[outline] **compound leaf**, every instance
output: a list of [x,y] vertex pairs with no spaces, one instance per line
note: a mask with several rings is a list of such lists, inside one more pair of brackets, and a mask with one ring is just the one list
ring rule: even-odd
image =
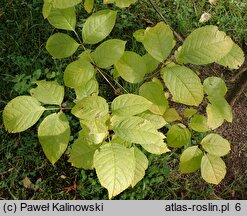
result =
[[226,171],[226,166],[224,162],[221,158],[210,154],[207,154],[202,157],[201,166],[201,175],[204,180],[209,183],[216,184],[216,185],[220,183],[223,178],[225,177]]
[[143,112],[147,110],[151,107],[152,103],[145,98],[141,96],[132,94],[123,94],[125,95],[121,95],[114,99],[111,105],[112,114],[115,115],[127,117],[135,115]]
[[156,26],[147,28],[144,33],[144,38],[142,42],[145,48],[151,56],[160,62],[161,62],[167,58],[175,45],[174,36],[172,30],[163,22],[159,22]]
[[64,81],[65,85],[72,88],[76,88],[80,87],[88,82],[94,77],[95,73],[94,67],[91,64],[91,63],[83,59],[79,59],[69,64],[66,68],[64,74]]
[[129,51],[125,51],[122,57],[116,62],[115,67],[120,76],[127,81],[131,83],[136,83],[141,82],[144,78],[144,77],[147,72],[146,64],[141,56],[134,52]]
[[187,147],[189,148],[185,149],[181,155],[180,160],[180,169],[181,173],[190,173],[195,171],[200,168],[201,164],[201,160],[203,156],[203,152],[197,147],[199,146],[193,146],[191,147]]
[[5,127],[8,132],[12,133],[16,133],[24,131],[34,125],[39,119],[43,113],[45,109],[36,98],[29,96],[18,96],[10,101],[5,107],[3,111],[3,122]]
[[60,85],[55,81],[50,81],[40,80],[42,81],[37,81],[34,83],[38,85],[37,87],[30,90],[30,93],[32,97],[34,97],[42,103],[44,104],[48,104],[57,105],[61,106],[64,96],[64,87]]
[[49,53],[54,57],[59,59],[60,58],[65,58],[70,56],[74,54],[79,46],[79,45],[74,39],[67,35],[63,33],[56,33],[50,37],[49,38],[46,44],[46,48]]
[[212,133],[203,138],[203,139],[201,142],[202,147],[209,153],[212,155],[214,155],[220,157],[225,155],[229,153],[230,149],[230,143],[225,139],[220,136],[220,135]]
[[134,178],[135,165],[135,161],[133,155],[133,149],[126,148],[126,147],[120,144],[113,143],[104,144],[100,149],[95,152],[94,159],[94,166],[96,170],[97,175],[102,186],[108,190],[109,199],[117,195],[129,187],[132,182]]
[[122,56],[124,53],[126,41],[121,40],[117,39],[111,39],[104,42],[97,47],[93,54],[93,58],[95,62],[96,65],[101,68],[107,68],[111,66],[117,62]]
[[202,102],[204,94],[203,93],[203,87],[201,83],[200,79],[193,71],[186,67],[182,66],[174,65],[176,66],[166,67],[162,70],[163,75],[163,79],[167,87],[171,93],[173,97],[173,101],[180,103],[182,103],[188,105],[193,105],[197,106]]
[[55,162],[60,158],[67,148],[69,142],[70,136],[70,128],[69,123],[64,113],[62,112],[58,112],[60,113],[55,113],[48,116],[42,121],[38,128],[38,137],[41,144],[44,152],[49,161],[54,165]]
[[115,25],[117,12],[110,10],[101,10],[93,14],[88,18],[87,19],[83,26],[82,33],[82,35],[84,43],[89,44],[95,44],[101,41],[109,35]]

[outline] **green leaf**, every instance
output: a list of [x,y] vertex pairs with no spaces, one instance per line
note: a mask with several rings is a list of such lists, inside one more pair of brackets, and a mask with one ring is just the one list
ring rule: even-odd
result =
[[192,108],[187,108],[185,109],[184,110],[184,114],[183,112],[184,117],[188,117],[187,118],[192,116],[197,113],[197,110]]
[[88,12],[86,13],[91,13],[94,7],[94,0],[85,0],[84,3],[84,9]]
[[48,0],[44,0],[43,8],[42,9],[42,13],[45,20],[49,15],[51,11],[52,7],[52,5],[50,1]]
[[43,120],[39,126],[38,130],[38,134],[39,142],[41,143],[43,151],[50,162],[54,165],[55,162],[60,158],[67,148],[69,142],[70,136],[70,128],[69,123],[64,113],[62,112],[58,112],[60,113],[55,113],[48,116]]
[[60,58],[65,58],[70,56],[74,54],[79,46],[79,45],[74,39],[67,35],[62,33],[56,33],[50,37],[49,38],[46,44],[46,48],[49,53],[54,57],[59,59]]
[[138,30],[133,33],[133,37],[139,42],[143,42],[144,38],[144,35],[145,29],[140,29]]
[[173,122],[179,120],[181,120],[182,119],[180,115],[178,113],[175,108],[169,108],[164,114],[163,116],[165,120],[165,121],[169,122]]
[[120,144],[128,148],[130,148],[132,145],[132,143],[122,139],[122,138],[119,137],[115,135],[113,135],[111,141],[111,143],[115,143]]
[[221,78],[217,77],[209,77],[204,80],[203,85],[204,90],[206,93],[208,95],[214,97],[222,96],[221,97],[225,96],[226,92],[227,92],[227,88],[225,82]]
[[148,109],[153,113],[159,115],[163,115],[167,109],[168,107],[168,102],[164,94],[163,89],[160,85],[154,82],[146,82],[141,86],[139,90],[139,94],[147,99],[153,103],[151,107]]
[[124,53],[126,41],[124,41],[117,39],[111,39],[104,42],[98,46],[93,54],[93,58],[95,62],[96,65],[101,68],[107,68],[111,66],[117,62],[122,56]]
[[143,56],[142,57],[146,65],[147,71],[147,73],[151,73],[155,71],[154,70],[159,66],[159,61],[158,61],[151,56],[151,55],[147,53]]
[[60,8],[60,9],[72,7],[82,2],[82,0],[51,0],[51,2],[54,8]]
[[30,96],[18,96],[10,101],[5,107],[3,111],[3,122],[5,127],[8,132],[12,133],[16,133],[24,131],[34,125],[39,119],[43,113],[45,109],[45,108],[41,106],[40,102],[37,99]]
[[134,187],[145,175],[145,171],[148,167],[148,160],[144,153],[141,151],[136,147],[134,147],[134,152],[133,150],[135,165],[134,174],[134,178],[132,179],[131,186]]
[[163,79],[167,87],[171,93],[173,97],[173,101],[184,104],[197,106],[202,102],[204,94],[203,93],[203,87],[201,83],[200,79],[193,71],[186,67],[182,66],[174,65],[176,66],[167,67],[163,68],[162,71],[163,75]]
[[221,126],[224,121],[225,120],[229,122],[232,122],[232,110],[230,106],[225,99],[226,98],[220,97],[208,97],[209,100],[211,104],[208,104],[206,110],[208,118],[208,122],[207,123],[210,129],[214,129],[213,130]]
[[222,58],[215,62],[226,67],[228,67],[232,69],[238,69],[244,62],[244,53],[242,49],[236,44],[234,43],[231,50]]
[[180,169],[181,173],[191,173],[195,171],[200,168],[201,162],[202,156],[203,158],[203,152],[197,147],[199,146],[193,146],[191,147],[187,147],[189,148],[185,149],[181,155],[180,160]]
[[133,149],[129,149],[120,144],[110,143],[104,145],[98,150],[95,152],[94,159],[94,165],[99,180],[102,186],[108,190],[109,199],[119,194],[130,186],[134,178],[135,164],[133,153]]
[[203,138],[203,139],[201,142],[202,147],[209,153],[212,155],[218,156],[219,157],[224,156],[229,153],[230,149],[230,143],[225,139],[220,136],[220,135],[212,133]]
[[210,26],[205,26],[197,29],[192,32],[185,40],[182,46],[175,55],[177,62],[181,64],[190,63],[200,65],[212,63],[219,60],[228,54],[232,48],[233,44],[234,44],[230,37],[226,36],[224,32],[218,30],[217,26],[208,25]]
[[53,8],[51,9],[49,14],[48,19],[49,23],[56,28],[61,29],[73,31],[75,30],[76,21],[76,17],[75,8],[73,7],[64,9]]
[[78,57],[83,60],[85,60],[91,63],[93,62],[93,60],[91,56],[92,52],[91,54],[92,51],[89,49],[87,49],[81,53]]
[[104,5],[105,4],[113,3],[117,4],[115,5],[122,8],[125,7],[129,7],[131,3],[132,4],[136,2],[138,1],[136,0],[103,0]]
[[171,147],[177,147],[179,148],[187,144],[191,141],[191,134],[188,128],[182,124],[176,124],[172,126],[171,126],[168,132],[167,133],[167,145]]
[[87,137],[84,136],[83,132],[79,132],[79,138],[72,144],[72,148],[68,162],[70,162],[74,167],[86,169],[92,169],[94,168],[93,163],[93,159],[95,151],[99,148],[99,145],[96,145],[88,140]]
[[145,98],[141,96],[132,94],[126,94],[118,96],[114,99],[111,105],[112,114],[115,115],[126,117],[132,116],[143,112],[147,110],[151,107],[152,103]]
[[80,100],[86,97],[91,96],[98,95],[99,91],[99,86],[97,80],[93,79],[90,80],[86,83],[81,85],[81,86],[75,88],[76,98],[78,100]]
[[158,143],[162,143],[165,136],[161,133],[157,131],[152,123],[142,118],[137,116],[133,116],[124,120],[115,126],[113,129],[116,135],[123,139],[132,143],[152,145],[154,145]]
[[219,184],[226,174],[226,166],[224,162],[221,158],[210,154],[207,154],[202,157],[201,166],[201,173],[202,177],[206,182],[214,184]]
[[199,114],[195,114],[191,119],[189,124],[191,128],[195,131],[200,132],[205,132],[209,131],[209,129],[207,123],[207,118],[204,116]]
[[34,83],[38,85],[37,87],[30,90],[30,93],[32,97],[34,97],[42,103],[45,104],[57,105],[61,106],[64,96],[64,87],[60,85],[55,81],[50,81],[40,80],[42,81],[37,81]]
[[66,86],[73,88],[77,88],[82,86],[89,82],[89,80],[90,80],[94,77],[95,73],[94,67],[91,64],[91,63],[85,60],[81,59],[78,60],[73,62],[68,65],[65,70],[64,75],[64,82]]
[[158,143],[152,144],[142,144],[142,147],[147,151],[150,153],[159,155],[165,153],[169,152],[170,151],[167,147],[166,143],[162,142]]
[[144,33],[144,39],[142,42],[145,48],[151,56],[160,62],[161,62],[167,58],[171,52],[175,44],[173,33],[171,29],[163,22],[159,22],[156,26],[147,28]]
[[97,144],[101,143],[105,138],[108,134],[108,128],[106,124],[106,122],[109,118],[109,113],[108,115],[109,110],[108,105],[105,99],[101,97],[97,96],[89,96],[85,98],[84,98],[75,105],[72,110],[72,114],[79,118],[81,123],[82,124],[86,126],[89,130],[88,131],[89,136],[91,136],[91,141]]
[[122,78],[131,83],[136,83],[141,82],[144,78],[144,77],[147,72],[146,64],[141,56],[134,52],[129,51],[125,51],[123,55],[120,59],[115,65],[115,67],[118,72]]
[[88,18],[87,19],[83,26],[82,35],[84,43],[89,44],[95,44],[101,41],[109,35],[115,25],[117,12],[110,10],[101,10],[93,14]]
[[105,99],[99,96],[89,96],[85,98],[84,98],[75,105],[72,110],[71,113],[80,119],[89,120],[89,121],[93,119],[98,119],[107,117],[108,119],[108,114],[109,110],[108,105]]
[[140,117],[149,121],[153,124],[156,129],[159,129],[163,127],[167,124],[168,124],[165,120],[163,116],[158,115],[154,114],[149,111],[146,111],[138,115]]

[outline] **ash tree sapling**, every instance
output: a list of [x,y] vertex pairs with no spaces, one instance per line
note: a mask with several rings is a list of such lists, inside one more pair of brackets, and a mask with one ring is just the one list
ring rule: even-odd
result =
[[[3,110],[3,119],[6,130],[11,133],[19,133],[33,126],[41,117],[44,112],[54,110],[54,112],[45,117],[38,126],[38,137],[46,157],[54,165],[69,146],[71,132],[66,110],[70,108],[71,114],[78,118],[81,126],[78,138],[72,141],[69,162],[77,168],[90,169],[95,169],[101,185],[107,189],[109,194],[109,199],[119,194],[130,186],[134,187],[145,175],[145,171],[148,167],[148,160],[143,150],[155,154],[168,154],[174,148],[182,148],[182,153],[179,159],[181,173],[189,173],[200,170],[202,178],[209,183],[219,184],[226,174],[226,167],[222,157],[230,152],[230,143],[225,139],[213,131],[226,121],[231,122],[233,118],[231,108],[225,99],[227,88],[224,81],[217,77],[208,77],[202,82],[197,73],[187,66],[188,64],[201,65],[216,63],[236,70],[243,64],[244,54],[240,47],[229,37],[216,26],[211,25],[202,27],[195,30],[186,38],[184,42],[174,53],[175,58],[172,62],[170,57],[176,44],[173,32],[167,24],[160,22],[154,26],[139,30],[133,33],[134,38],[144,46],[146,54],[142,56],[135,52],[126,50],[125,46],[127,41],[108,37],[115,25],[118,12],[109,9],[94,11],[94,0],[87,0],[83,1],[85,9],[91,15],[84,21],[81,31],[76,22],[76,8],[83,0],[44,0],[43,15],[53,27],[73,33],[75,38],[63,31],[54,34],[47,40],[46,49],[53,57],[58,59],[76,56],[74,61],[68,64],[64,72],[64,86],[59,85],[56,81],[37,81],[35,88],[31,89],[29,96],[19,96],[10,101]],[[139,94],[120,94],[111,102],[98,95],[100,83],[96,80],[96,74],[100,74],[106,79],[105,72],[110,76],[114,70],[113,80],[120,78],[131,83],[142,83],[139,89]],[[73,89],[76,96],[73,107],[62,107],[65,87]],[[127,7],[138,0],[103,0],[104,4],[115,4],[119,7]],[[169,107],[169,100],[186,106],[182,118],[174,108]],[[200,133],[203,138],[194,144],[193,131]],[[205,113],[198,111],[202,102],[207,103]],[[159,130],[166,126],[169,131],[165,134]],[[146,81],[145,76],[153,76],[152,81]],[[84,48],[83,52],[78,55],[78,48]],[[159,74],[153,72],[159,67]],[[164,94],[165,87],[169,93]]]

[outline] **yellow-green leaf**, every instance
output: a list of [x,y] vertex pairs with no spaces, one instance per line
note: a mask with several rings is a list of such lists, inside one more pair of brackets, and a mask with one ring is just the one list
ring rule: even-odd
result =
[[115,5],[122,8],[125,7],[129,7],[131,3],[132,4],[136,2],[138,1],[136,0],[103,0],[104,5],[105,4],[113,3],[117,4]]
[[47,18],[50,24],[56,28],[61,29],[73,31],[75,30],[76,21],[76,17],[75,8],[73,7],[69,8],[61,9],[55,8],[51,8],[48,18]]
[[44,152],[49,161],[53,164],[60,158],[67,148],[69,142],[70,136],[70,128],[69,123],[64,113],[62,112],[58,112],[60,113],[55,113],[48,116],[43,120],[39,126],[38,131],[38,135],[39,141],[41,144]]
[[91,64],[91,63],[85,60],[80,58],[80,59],[73,62],[68,65],[65,70],[64,75],[64,81],[65,85],[72,88],[76,88],[80,87],[88,82],[94,77],[95,73],[94,67]]
[[72,148],[70,153],[70,157],[68,161],[69,162],[73,165],[72,166],[79,168],[88,169],[93,169],[93,159],[95,151],[99,148],[99,145],[96,145],[88,140],[86,136],[85,138],[83,131],[79,132],[79,138],[72,144]]
[[245,59],[243,50],[236,44],[234,43],[231,50],[222,58],[215,62],[226,67],[228,67],[232,69],[237,69],[244,63],[244,59]]
[[220,135],[212,133],[203,138],[203,139],[201,142],[202,147],[209,153],[212,155],[214,155],[220,157],[225,155],[229,153],[230,149],[230,143],[225,139],[220,136]]
[[100,149],[95,152],[94,159],[94,166],[96,170],[97,176],[102,186],[108,190],[109,199],[119,194],[130,186],[134,178],[135,165],[135,161],[133,155],[133,149],[126,148],[126,147],[120,144],[113,143],[109,143],[103,145]]
[[160,85],[155,82],[146,82],[141,86],[139,90],[139,94],[147,99],[153,103],[151,107],[148,109],[153,113],[159,115],[163,115],[167,109],[168,107],[168,102],[164,94],[163,89]]
[[91,13],[94,7],[94,0],[85,0],[84,3],[84,9],[88,12],[86,13]]
[[191,141],[191,134],[188,128],[187,128],[182,124],[176,124],[172,126],[171,126],[168,132],[167,133],[167,145],[170,147],[181,147],[187,144]]
[[133,116],[126,119],[121,122],[114,127],[113,130],[117,136],[118,136],[123,139],[132,143],[152,145],[154,145],[158,143],[162,143],[165,137],[162,133],[157,131],[157,130],[152,123],[142,118],[137,116]]
[[117,39],[111,39],[104,42],[97,47],[93,54],[93,58],[95,62],[96,65],[101,68],[107,68],[111,66],[117,62],[122,56],[124,53],[126,41],[121,40]]
[[94,79],[89,80],[87,83],[83,84],[80,86],[75,88],[76,98],[78,100],[80,100],[86,97],[91,96],[98,95],[99,91],[99,86],[97,80],[93,78]]
[[74,54],[79,46],[79,45],[74,39],[67,35],[63,33],[56,33],[50,37],[49,38],[46,44],[46,48],[47,50],[53,57],[58,58],[65,58],[70,56]]
[[175,55],[177,62],[181,64],[184,63],[190,63],[194,64],[199,65],[207,64],[215,62],[219,60],[229,53],[234,43],[224,32],[218,30],[217,26],[208,25],[197,29],[192,32],[185,40],[183,44],[176,53]]
[[181,173],[190,173],[195,171],[200,168],[201,164],[201,160],[203,156],[203,152],[197,147],[199,146],[193,146],[191,147],[187,147],[189,148],[185,149],[181,155],[180,160],[180,169]]
[[163,79],[167,87],[171,93],[173,97],[173,101],[184,104],[197,106],[202,102],[204,94],[203,93],[203,87],[201,83],[200,79],[193,71],[186,67],[182,66],[175,65],[175,66],[166,67],[162,69],[163,77]]
[[145,119],[149,121],[154,125],[156,129],[159,129],[163,127],[167,124],[168,124],[165,120],[163,116],[158,115],[154,114],[149,111],[146,111],[138,115],[139,116],[144,119]]
[[131,83],[136,83],[141,82],[144,78],[144,77],[147,72],[146,64],[141,56],[134,52],[129,51],[125,51],[122,57],[116,62],[115,67],[121,77],[127,81]]
[[39,119],[43,113],[45,109],[36,98],[29,96],[18,96],[10,101],[5,107],[3,111],[3,122],[5,127],[8,132],[12,133],[16,133],[24,131],[34,125]]
[[36,81],[35,84],[37,84],[37,87],[30,90],[30,93],[32,97],[34,97],[42,103],[45,104],[59,105],[61,106],[64,96],[64,87],[60,85],[55,81],[48,81],[43,80],[39,81]]
[[179,120],[181,120],[182,119],[180,115],[178,113],[175,108],[170,108],[168,109],[167,109],[163,116],[165,120],[165,121],[169,122],[173,122]]
[[82,35],[84,43],[89,44],[95,44],[101,41],[107,37],[110,33],[115,25],[117,12],[116,11],[108,10],[101,10],[93,14],[88,18],[87,19],[83,26],[82,33]]
[[144,177],[145,173],[145,171],[148,167],[148,160],[144,153],[141,151],[136,147],[134,147],[134,152],[133,150],[135,166],[134,172],[134,176],[132,180],[131,185],[133,187]]
[[50,0],[54,8],[60,8],[60,9],[72,7],[82,2],[82,0]]
[[150,101],[143,97],[138,95],[130,94],[125,94],[119,96],[114,99],[111,105],[112,114],[115,115],[126,117],[132,116],[143,112],[147,110],[151,107],[152,103]]
[[165,153],[170,152],[170,151],[167,146],[166,143],[162,142],[158,143],[158,142],[154,144],[142,144],[142,147],[147,151],[150,153],[159,155]]
[[207,118],[204,116],[199,114],[195,114],[191,119],[189,124],[191,128],[195,131],[200,132],[205,132],[209,131],[209,129],[207,123]]
[[224,80],[218,77],[209,77],[204,80],[203,85],[204,90],[207,95],[213,97],[221,97],[225,96],[226,92],[227,92],[227,88],[225,83]]
[[184,110],[183,114],[185,118],[186,116],[187,118],[192,116],[197,113],[197,110],[192,108],[187,108],[185,109]]
[[145,48],[151,56],[160,62],[161,62],[167,58],[171,52],[175,44],[173,33],[171,29],[163,22],[159,22],[156,26],[147,28],[144,33],[144,38],[142,42]]
[[224,162],[221,158],[210,154],[207,154],[202,157],[201,166],[201,173],[202,177],[206,182],[218,185],[226,175],[226,166]]

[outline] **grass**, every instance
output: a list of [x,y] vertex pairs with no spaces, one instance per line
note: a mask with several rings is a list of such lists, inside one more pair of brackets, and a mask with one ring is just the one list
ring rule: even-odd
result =
[[[53,166],[46,159],[37,138],[36,132],[37,126],[34,126],[29,130],[20,134],[7,134],[0,117],[0,135],[1,139],[0,152],[0,199],[107,199],[107,191],[101,187],[94,171],[86,171],[74,168],[67,162],[68,152]],[[34,81],[41,79],[56,80],[62,82],[63,71],[66,65],[67,60],[55,60],[51,58],[45,49],[45,43],[48,37],[52,34],[53,30],[47,22],[43,20],[41,13],[42,1],[38,0],[27,1],[23,0],[2,0],[0,4],[0,105],[1,113],[8,101],[21,94],[27,94]],[[246,199],[244,192],[246,189],[244,176],[240,176],[228,185],[214,186],[207,184],[200,178],[200,172],[190,175],[183,175],[179,174],[177,157],[173,155],[149,156],[150,164],[145,177],[134,189],[130,188],[114,199],[217,199],[221,198],[228,199]],[[245,10],[246,4],[241,1],[220,1],[216,7],[211,7],[206,0],[202,1],[180,0],[173,1],[169,0],[153,0],[173,28],[182,35],[185,36],[194,29],[203,25],[198,22],[201,14],[205,11],[213,13],[213,18],[206,24],[218,24],[222,30],[226,31],[241,47],[246,47],[247,43],[245,26],[247,19]],[[127,48],[134,51],[140,50],[140,44],[135,42],[132,38],[132,33],[138,29],[153,25],[161,20],[146,0],[141,1],[127,9],[119,9],[118,23],[111,35],[128,41]],[[105,80],[99,77],[101,84],[100,95],[104,96],[110,100],[116,96]],[[136,86],[124,82],[118,81],[130,92],[136,92]],[[75,131],[79,123],[72,121]],[[78,19],[82,22],[85,18],[81,15]]]

